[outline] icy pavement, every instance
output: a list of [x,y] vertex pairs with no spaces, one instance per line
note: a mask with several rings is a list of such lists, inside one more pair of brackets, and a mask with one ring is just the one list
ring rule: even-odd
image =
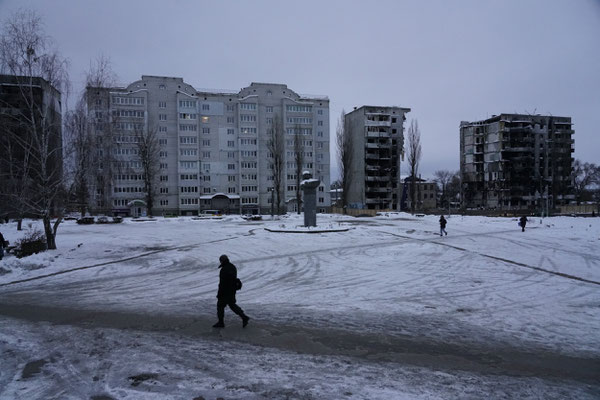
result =
[[[265,227],[290,229],[302,221],[295,215],[279,221],[246,222],[236,217],[213,221],[195,221],[183,218],[114,225],[80,226],[69,222],[59,227],[58,250],[23,259],[5,258],[0,265],[10,272],[0,276],[0,398],[190,398],[483,398],[597,398],[600,394],[600,224],[598,219],[554,218],[532,221],[523,234],[512,218],[448,217],[448,236],[440,237],[437,217],[415,217],[405,214],[390,214],[372,219],[318,215],[318,222],[324,226],[352,228],[346,232],[315,234],[266,232]],[[246,330],[232,312],[226,312],[226,330],[217,333],[209,327],[214,323],[218,255],[228,253],[245,285],[237,301],[253,319]],[[0,225],[4,236],[13,241],[17,233],[13,226]]]

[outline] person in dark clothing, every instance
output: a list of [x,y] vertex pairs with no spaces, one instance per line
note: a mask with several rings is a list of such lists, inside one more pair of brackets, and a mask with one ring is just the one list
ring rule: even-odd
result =
[[442,215],[439,220],[440,226],[440,236],[443,236],[443,234],[447,235],[447,233],[445,229],[447,222],[443,215]]
[[5,240],[2,234],[0,232],[0,260],[2,260],[4,255],[4,252]]
[[246,327],[250,318],[244,314],[243,310],[237,305],[235,295],[237,288],[237,268],[231,263],[226,255],[221,255],[219,259],[220,263],[219,286],[217,296],[217,310],[218,322],[212,326],[215,328],[224,328],[224,311],[226,306],[227,306],[242,319],[243,327]]
[[526,216],[522,216],[520,219],[520,225],[522,229],[522,232],[524,232],[526,224],[528,220]]

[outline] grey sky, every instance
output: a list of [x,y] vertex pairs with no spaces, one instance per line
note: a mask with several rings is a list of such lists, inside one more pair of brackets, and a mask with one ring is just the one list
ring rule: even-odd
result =
[[[196,88],[240,89],[253,81],[283,83],[300,93],[329,95],[331,102],[331,130],[332,140],[340,112],[361,105],[394,105],[412,108],[407,118],[418,118],[423,146],[422,175],[429,177],[437,169],[459,169],[459,124],[461,120],[476,120],[504,112],[541,113],[573,117],[576,157],[589,162],[600,162],[600,0],[428,1],[235,1],[54,1],[0,0],[0,14],[3,20],[19,7],[33,8],[44,18],[47,34],[54,38],[62,54],[70,60],[74,88],[80,91],[83,74],[90,61],[101,53],[110,57],[121,82],[129,83],[144,74],[182,77]],[[332,179],[337,175],[337,163],[332,159]]]

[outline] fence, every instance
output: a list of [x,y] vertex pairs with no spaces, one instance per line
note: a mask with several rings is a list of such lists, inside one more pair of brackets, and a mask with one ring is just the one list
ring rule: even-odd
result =
[[339,207],[331,207],[331,213],[339,214],[343,214],[351,216],[356,216],[363,215],[374,216],[378,213],[393,212],[396,210],[384,209],[385,210],[366,209],[346,208],[346,212],[344,212],[344,209]]
[[580,205],[566,205],[560,207],[560,215],[569,215],[574,214],[578,215],[589,214],[589,215],[593,214],[597,215],[599,211],[599,204],[582,204]]

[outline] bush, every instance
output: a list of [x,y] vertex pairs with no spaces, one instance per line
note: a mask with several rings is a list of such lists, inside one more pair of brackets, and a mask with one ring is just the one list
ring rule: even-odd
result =
[[47,250],[47,246],[46,239],[45,235],[39,230],[30,228],[25,234],[25,236],[16,242],[15,254],[17,258],[21,258]]

